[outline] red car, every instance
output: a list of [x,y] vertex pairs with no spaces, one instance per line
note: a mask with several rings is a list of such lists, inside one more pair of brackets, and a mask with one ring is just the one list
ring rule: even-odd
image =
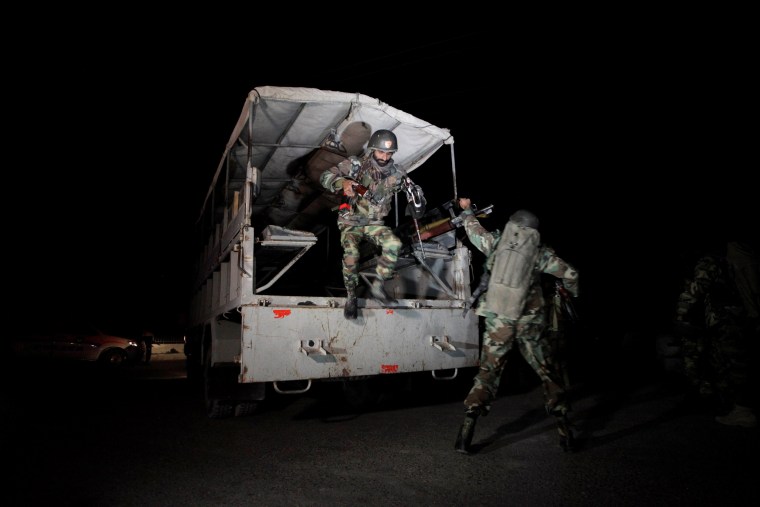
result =
[[46,329],[13,341],[11,350],[18,359],[39,359],[80,361],[96,363],[111,367],[117,367],[138,362],[142,356],[142,351],[136,339],[110,334],[89,323],[68,324],[53,324]]

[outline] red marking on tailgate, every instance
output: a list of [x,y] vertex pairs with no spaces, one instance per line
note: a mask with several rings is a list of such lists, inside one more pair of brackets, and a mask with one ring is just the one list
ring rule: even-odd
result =
[[273,310],[274,315],[276,319],[284,318],[285,317],[290,315],[291,314],[291,310],[287,309],[283,310]]
[[380,370],[381,368],[381,373],[397,373],[399,369],[399,367],[396,363],[395,365],[381,365]]

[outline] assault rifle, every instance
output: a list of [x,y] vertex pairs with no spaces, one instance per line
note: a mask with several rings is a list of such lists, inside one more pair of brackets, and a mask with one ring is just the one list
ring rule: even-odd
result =
[[[410,212],[415,221],[424,215],[426,202],[421,187],[417,185],[406,175],[403,180],[403,187],[407,195]],[[357,195],[367,199],[374,204],[379,204],[367,187],[357,182],[351,178],[345,178],[352,182],[352,188]],[[352,205],[356,197],[348,197],[343,193],[341,203],[338,209],[343,209]]]
[[[366,186],[362,185],[356,181],[361,165],[360,159],[354,156],[349,157],[351,165],[347,179],[352,182],[352,188],[356,194],[366,198],[376,205],[376,202]],[[345,209],[350,210],[355,201],[356,197],[349,197],[342,193],[341,202],[339,206],[333,210],[337,209],[341,211]]]
[[[374,203],[373,197],[371,193],[367,187],[352,180],[352,187],[355,193],[360,196],[364,197]],[[356,196],[352,197],[346,196],[344,192],[341,198],[341,202],[337,209],[339,210],[350,209],[355,202]]]
[[[441,206],[448,210],[452,217],[441,219],[425,225],[421,227],[419,232],[420,240],[426,240],[455,229],[463,225],[463,217],[460,215],[455,217],[452,208],[453,200]],[[480,210],[473,204],[471,208],[477,218],[484,218],[493,212],[493,205],[490,205]]]

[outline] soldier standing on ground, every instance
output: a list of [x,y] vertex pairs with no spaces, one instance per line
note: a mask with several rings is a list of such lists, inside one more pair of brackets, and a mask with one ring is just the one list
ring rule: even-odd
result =
[[458,433],[455,445],[457,451],[467,454],[471,452],[471,443],[477,418],[488,413],[497,393],[509,351],[516,342],[521,354],[542,380],[546,412],[555,417],[562,447],[566,451],[573,450],[573,435],[566,416],[569,409],[564,381],[555,364],[549,340],[543,331],[546,326],[546,311],[540,276],[542,272],[563,280],[565,289],[576,297],[578,293],[578,273],[572,266],[557,256],[552,249],[541,244],[537,216],[526,210],[519,210],[512,214],[503,231],[487,232],[471,211],[471,199],[459,198],[459,205],[462,209],[465,231],[472,244],[488,257],[484,268],[490,275],[487,291],[478,303],[476,313],[485,318],[479,370],[474,379],[474,384],[465,400],[465,419]]
[[758,318],[760,311],[760,291],[758,253],[749,241],[730,241],[725,243],[721,251],[704,254],[697,261],[690,276],[685,280],[683,290],[679,295],[676,311],[675,330],[681,340],[684,374],[689,385],[686,401],[691,408],[723,413],[715,418],[718,423],[734,426],[757,427],[757,418],[753,411],[757,404],[757,379],[753,377],[757,365],[758,329]]

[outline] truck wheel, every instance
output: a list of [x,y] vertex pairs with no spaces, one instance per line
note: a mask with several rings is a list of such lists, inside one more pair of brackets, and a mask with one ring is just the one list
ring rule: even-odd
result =
[[233,415],[234,407],[231,403],[225,403],[218,399],[214,399],[207,403],[207,413],[209,418],[214,419],[230,418]]
[[234,413],[235,417],[241,417],[246,416],[252,414],[256,410],[257,406],[257,402],[238,402],[235,407],[235,411]]

